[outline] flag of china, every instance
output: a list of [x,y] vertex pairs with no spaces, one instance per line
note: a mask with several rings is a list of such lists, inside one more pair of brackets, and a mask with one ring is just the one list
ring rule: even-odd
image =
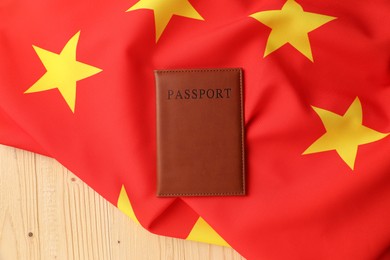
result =
[[[365,260],[390,259],[390,75],[390,2],[386,0],[361,1],[267,0],[119,0],[115,1],[59,0],[0,0],[0,142],[53,157],[77,175],[95,190],[151,232],[163,235],[229,245],[249,259],[320,259]],[[222,68],[242,67],[244,75],[244,93],[247,195],[238,197],[204,197],[156,198],[156,118],[154,69]]]

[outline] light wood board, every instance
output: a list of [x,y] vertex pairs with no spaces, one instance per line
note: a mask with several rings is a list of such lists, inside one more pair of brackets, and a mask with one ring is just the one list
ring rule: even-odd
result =
[[87,259],[98,260],[102,259],[167,260],[244,260],[241,256],[231,248],[217,246],[164,237],[151,234],[134,223],[126,216],[91,189],[70,172],[53,159],[25,151],[0,145],[0,259],[4,260]]

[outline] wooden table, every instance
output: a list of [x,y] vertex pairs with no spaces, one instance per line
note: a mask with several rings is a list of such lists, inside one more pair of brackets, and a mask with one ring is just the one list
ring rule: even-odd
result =
[[92,190],[75,176],[53,159],[28,152],[0,145],[0,259],[5,260],[84,259],[99,260],[110,259],[159,260],[208,260],[240,260],[244,259],[232,249],[228,248],[159,236],[151,234],[134,223],[130,219]]

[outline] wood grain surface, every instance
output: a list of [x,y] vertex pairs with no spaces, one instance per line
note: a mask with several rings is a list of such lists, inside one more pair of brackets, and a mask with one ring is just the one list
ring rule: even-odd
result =
[[97,260],[103,259],[166,260],[240,260],[244,259],[231,248],[217,246],[164,237],[151,234],[134,223],[130,219],[92,190],[75,176],[53,159],[25,151],[0,145],[0,260],[88,259]]

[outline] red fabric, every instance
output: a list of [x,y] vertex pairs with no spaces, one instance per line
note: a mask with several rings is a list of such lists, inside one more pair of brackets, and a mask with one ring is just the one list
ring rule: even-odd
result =
[[[389,168],[390,138],[359,147],[354,172],[349,168],[334,151],[302,156],[303,152],[326,130],[311,105],[342,115],[357,96],[363,108],[363,124],[384,133],[390,132],[390,3],[386,0],[364,1],[298,1],[305,11],[333,16],[337,18],[309,34],[314,63],[288,44],[263,59],[270,28],[247,16],[260,11],[279,10],[286,1],[216,1],[196,0],[189,1],[206,21],[174,16],[156,44],[153,12],[149,10],[125,11],[137,2],[133,0],[107,1],[7,1],[0,2],[0,142],[52,156],[76,174],[111,203],[116,204],[121,186],[125,186],[137,217],[145,228],[155,233],[185,238],[199,214],[233,247],[248,259],[389,259],[390,235],[390,179]],[[155,197],[156,184],[155,93],[153,69],[204,68],[209,67],[242,67],[244,71],[245,113],[248,195],[243,197],[213,197],[172,199]],[[46,72],[32,45],[58,53],[77,31],[81,31],[77,49],[77,60],[103,69],[101,73],[77,82],[76,111],[72,113],[58,90],[22,94]]]
[[4,145],[15,146],[27,150],[45,155],[48,155],[45,150],[36,143],[32,136],[31,136],[26,132],[18,125],[6,114],[0,109],[0,139]]

